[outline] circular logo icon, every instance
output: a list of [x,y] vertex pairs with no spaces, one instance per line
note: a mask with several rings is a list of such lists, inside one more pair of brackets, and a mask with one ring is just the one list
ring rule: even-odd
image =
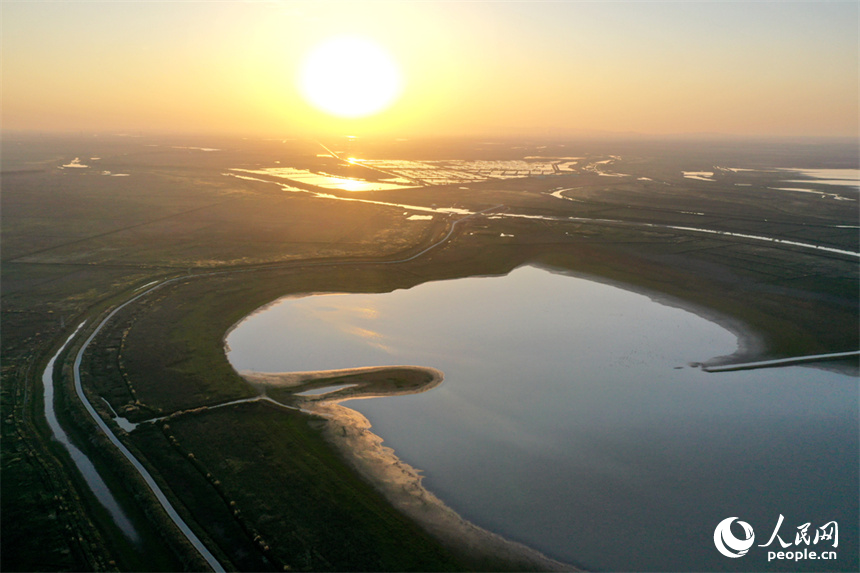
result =
[[737,558],[745,555],[754,542],[754,535],[753,528],[747,523],[743,521],[738,521],[738,525],[740,525],[743,530],[745,537],[742,539],[735,537],[731,531],[731,525],[738,517],[730,517],[721,521],[717,526],[714,532],[714,542],[716,547],[720,553],[727,557],[733,558]]

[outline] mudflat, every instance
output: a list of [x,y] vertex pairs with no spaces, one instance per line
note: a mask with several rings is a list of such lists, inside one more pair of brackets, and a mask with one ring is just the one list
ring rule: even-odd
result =
[[[465,520],[424,487],[420,472],[398,458],[392,449],[383,445],[383,440],[371,431],[371,423],[360,413],[338,403],[347,400],[413,394],[431,390],[443,381],[443,373],[435,369],[411,366],[376,367],[310,372],[276,373],[240,372],[242,376],[266,396],[325,419],[322,433],[355,470],[368,481],[397,509],[415,521],[445,545],[457,552],[500,559],[527,570],[578,570],[571,566],[551,559],[530,548],[505,539]],[[351,386],[315,396],[297,395],[302,392],[347,384]]]

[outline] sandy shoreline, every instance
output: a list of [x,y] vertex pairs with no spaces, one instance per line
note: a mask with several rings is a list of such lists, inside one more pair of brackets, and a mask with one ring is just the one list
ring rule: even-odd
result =
[[[411,366],[393,366],[311,372],[267,373],[241,371],[240,375],[270,398],[279,389],[303,391],[311,388],[339,384],[348,379],[354,386],[315,396],[292,396],[291,404],[324,418],[323,434],[349,464],[396,508],[418,524],[454,552],[476,557],[485,555],[496,560],[504,559],[520,570],[577,571],[575,567],[551,559],[537,551],[479,527],[463,518],[423,486],[421,472],[399,459],[393,449],[383,445],[383,439],[371,431],[372,426],[363,414],[338,404],[345,400],[418,393],[429,390],[443,382],[443,373],[436,369]],[[399,388],[383,388],[379,379],[396,373],[417,376],[424,379]]]

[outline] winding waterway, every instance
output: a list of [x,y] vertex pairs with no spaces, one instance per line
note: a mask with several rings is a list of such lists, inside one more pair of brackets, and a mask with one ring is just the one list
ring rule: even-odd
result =
[[[121,309],[156,289],[175,280],[171,279],[142,292],[115,308],[101,320],[79,348],[72,367],[75,394],[92,420],[108,440],[133,466],[169,517],[188,541],[215,572],[223,572],[224,568],[180,516],[149,472],[118,438],[96,411],[84,393],[80,372],[83,356],[90,344],[99,332]],[[54,366],[57,359],[85,324],[81,323],[50,359],[42,376],[46,419],[55,439],[66,448],[91,491],[108,512],[113,520],[125,536],[136,543],[140,541],[139,533],[90,459],[73,444],[57,419],[54,401]]]
[[[346,402],[371,420],[373,430],[404,460],[425,473],[424,485],[470,521],[563,560],[594,570],[782,570],[786,564],[767,563],[767,548],[754,547],[742,560],[724,558],[713,546],[714,527],[726,517],[737,516],[755,527],[757,543],[765,544],[781,514],[786,517],[780,537],[793,540],[796,527],[808,522],[815,528],[835,520],[839,525],[839,567],[856,563],[858,519],[858,387],[856,377],[801,367],[707,374],[688,364],[735,352],[738,338],[728,330],[695,314],[610,285],[528,266],[501,277],[481,277],[429,283],[385,294],[334,294],[284,299],[246,318],[228,335],[229,359],[238,370],[278,372],[409,364],[433,367],[445,372],[444,384],[423,394]],[[813,570],[828,564],[806,562],[803,568]]]
[[[653,229],[664,229],[697,234],[701,233],[787,246],[821,251],[860,258],[860,253],[828,246],[779,238],[695,227],[670,225],[610,219],[568,216],[529,215],[511,212],[495,213],[491,218],[514,218],[551,221],[584,223],[611,226]],[[279,185],[285,191],[296,193],[305,193],[321,199],[355,202],[401,208],[413,211],[446,214],[475,215],[475,212],[459,208],[439,208],[399,203],[395,203],[340,196]],[[228,173],[226,175],[242,179],[267,183],[273,182],[253,177]],[[560,199],[570,199],[562,194],[563,191],[550,194]],[[705,213],[695,213],[700,216]]]
[[67,451],[93,494],[109,513],[114,521],[120,529],[130,540],[138,541],[139,537],[137,531],[111,491],[88,457],[77,447],[73,444],[68,435],[58,421],[54,407],[54,382],[53,373],[56,360],[70,342],[85,324],[81,323],[51,358],[48,363],[42,376],[45,413],[46,419],[54,437]]

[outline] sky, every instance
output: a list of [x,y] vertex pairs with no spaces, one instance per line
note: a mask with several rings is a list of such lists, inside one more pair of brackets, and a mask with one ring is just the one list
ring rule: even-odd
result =
[[[746,136],[859,136],[858,2],[696,2],[579,2],[485,2],[89,1],[2,1],[2,128],[12,130],[119,132],[186,132],[276,136],[340,134],[409,136],[428,135],[533,135],[560,136],[595,133],[682,134],[711,133]],[[297,78],[309,54],[323,41],[343,35],[365,38],[385,52],[399,69],[400,90],[395,102],[372,116],[356,118],[337,117],[305,100]],[[356,78],[355,69],[371,69],[346,53],[325,72],[327,76]],[[347,93],[362,86],[343,85]]]

